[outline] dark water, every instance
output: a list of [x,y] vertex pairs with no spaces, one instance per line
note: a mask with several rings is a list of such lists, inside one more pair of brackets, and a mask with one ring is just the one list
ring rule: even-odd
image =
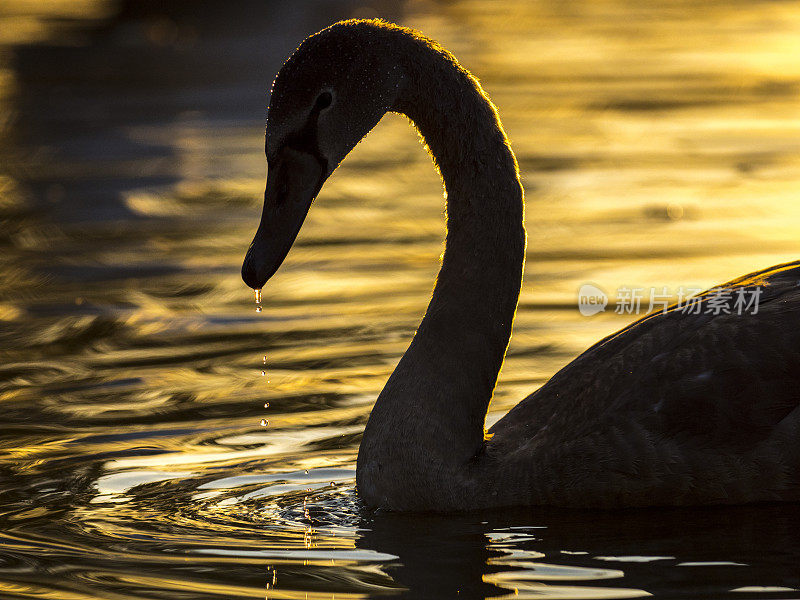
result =
[[527,510],[446,516],[374,514],[362,509],[354,492],[354,460],[371,404],[411,338],[430,293],[444,230],[440,182],[406,120],[389,115],[328,182],[285,266],[265,290],[264,311],[258,315],[237,271],[259,215],[264,174],[263,133],[267,89],[280,64],[304,36],[342,17],[380,15],[421,29],[451,48],[481,79],[498,106],[519,159],[527,192],[528,261],[514,338],[489,418],[492,422],[595,340],[634,318],[611,311],[585,318],[576,309],[576,289],[589,281],[609,291],[627,287],[706,287],[752,270],[797,258],[800,223],[800,10],[791,2],[392,2],[171,2],[6,2],[0,10],[0,598],[109,599],[180,598],[346,598],[398,595],[414,598],[623,598],[653,595],[665,598],[800,598],[800,510],[793,505],[603,513]]

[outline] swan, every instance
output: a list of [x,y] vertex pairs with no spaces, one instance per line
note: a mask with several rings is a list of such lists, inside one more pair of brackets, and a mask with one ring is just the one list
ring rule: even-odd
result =
[[[389,110],[406,115],[420,131],[443,179],[447,204],[446,247],[430,303],[411,343],[377,399],[366,425],[357,458],[356,491],[366,506],[397,511],[454,511],[506,506],[622,507],[800,501],[800,260],[747,275],[719,287],[731,290],[761,291],[759,310],[741,314],[691,314],[676,308],[647,316],[593,345],[486,431],[485,418],[510,337],[521,284],[526,244],[523,195],[518,166],[496,110],[476,79],[444,47],[412,30],[374,19],[339,22],[307,38],[284,64],[274,81],[266,128],[267,183],[260,224],[243,262],[242,275],[247,286],[259,291],[281,265],[322,185],[344,158]],[[710,290],[699,297],[707,305]]]

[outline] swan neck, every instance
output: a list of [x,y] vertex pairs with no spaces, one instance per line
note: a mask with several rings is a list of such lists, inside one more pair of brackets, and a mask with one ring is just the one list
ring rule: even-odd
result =
[[[523,196],[516,163],[496,111],[476,80],[445,51],[425,46],[407,53],[406,85],[393,109],[408,116],[419,130],[443,178],[447,205],[447,238],[442,263],[428,308],[412,342],[377,401],[366,429],[359,456],[359,490],[367,497],[399,498],[410,491],[393,490],[392,494],[382,494],[380,480],[387,486],[396,486],[406,478],[421,482],[429,475],[428,489],[443,494],[442,472],[462,470],[483,449],[485,416],[507,348],[520,289],[524,259]],[[383,464],[392,462],[388,479]]]
[[437,369],[440,381],[446,381],[450,394],[441,408],[463,419],[467,455],[482,445],[485,416],[508,345],[521,284],[525,245],[523,190],[519,180],[517,164],[495,108],[474,78],[455,63],[436,53],[428,64],[421,60],[415,61],[417,85],[408,89],[404,106],[406,114],[418,128],[441,174],[445,189],[447,224],[447,234],[442,262],[430,304],[409,353],[415,353]]

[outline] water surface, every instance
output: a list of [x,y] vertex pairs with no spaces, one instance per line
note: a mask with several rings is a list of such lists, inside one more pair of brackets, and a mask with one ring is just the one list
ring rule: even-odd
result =
[[[595,513],[534,509],[445,516],[408,516],[367,512],[354,493],[354,466],[360,436],[375,397],[409,342],[430,295],[444,236],[442,189],[429,159],[405,119],[389,114],[326,184],[283,268],[265,289],[261,314],[239,278],[240,261],[257,223],[264,180],[263,131],[268,85],[281,63],[304,36],[342,17],[379,15],[421,29],[450,48],[479,77],[499,108],[518,157],[526,190],[529,241],[524,288],[511,347],[488,419],[491,423],[589,345],[634,318],[613,312],[613,293],[620,288],[706,287],[798,256],[800,168],[800,10],[791,2],[404,2],[169,3],[31,2],[8,0],[0,12],[0,599],[51,599],[456,597],[587,598],[800,598],[800,515],[794,505]],[[590,318],[577,312],[576,292],[589,281],[612,294],[610,310]]]

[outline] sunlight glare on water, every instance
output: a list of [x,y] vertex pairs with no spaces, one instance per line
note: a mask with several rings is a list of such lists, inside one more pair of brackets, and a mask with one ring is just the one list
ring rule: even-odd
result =
[[794,2],[542,1],[270,2],[157,3],[95,0],[41,3],[9,0],[0,3],[0,564],[0,598],[64,600],[174,598],[356,598],[406,595],[410,598],[800,598],[800,516],[795,506],[587,513],[537,509],[454,515],[402,515],[364,510],[355,491],[355,463],[362,431],[374,400],[410,341],[429,300],[445,235],[441,182],[407,119],[388,114],[337,170],[320,193],[284,265],[254,301],[240,277],[241,260],[258,224],[265,182],[264,115],[271,79],[303,37],[341,18],[378,15],[422,30],[454,52],[479,78],[498,108],[517,156],[526,193],[527,260],[522,295],[507,360],[487,420],[491,424],[592,343],[631,321],[612,309],[584,318],[576,308],[577,289],[589,282],[612,295],[619,287],[709,287],[750,271],[797,258],[800,223],[800,12]]

